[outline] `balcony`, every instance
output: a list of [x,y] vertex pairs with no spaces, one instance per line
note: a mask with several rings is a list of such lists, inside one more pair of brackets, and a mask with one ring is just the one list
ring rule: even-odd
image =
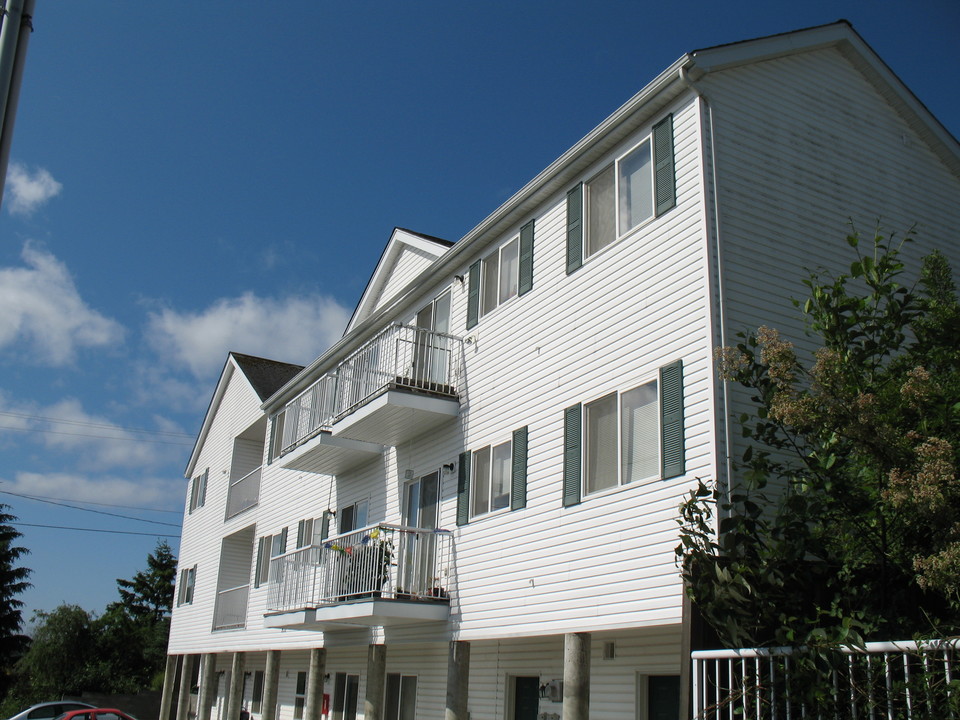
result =
[[319,545],[302,548],[271,560],[265,626],[271,627],[330,630],[376,625],[389,626],[412,623],[445,621],[449,614],[448,584],[452,578],[452,534],[445,530],[428,530],[395,525],[381,524],[331,538]]
[[220,630],[244,628],[245,626],[249,585],[245,584],[234,588],[218,591],[215,606],[213,626],[213,630]]
[[262,467],[259,467],[239,479],[231,482],[228,491],[225,519],[229,519],[248,509],[257,505],[259,500],[259,492],[261,479]]
[[298,397],[288,403],[275,421],[283,425],[280,453],[283,467],[313,472],[333,474],[383,453],[384,446],[398,445],[456,417],[459,412],[459,381],[461,376],[463,345],[459,337],[405,325],[391,325],[345,359],[336,369],[320,378]]

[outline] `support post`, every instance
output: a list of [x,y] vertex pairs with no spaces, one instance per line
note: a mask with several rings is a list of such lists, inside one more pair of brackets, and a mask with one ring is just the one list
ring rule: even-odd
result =
[[466,641],[451,641],[449,645],[446,702],[444,720],[468,720],[468,690],[470,655],[470,643]]
[[182,660],[180,676],[180,683],[177,703],[176,720],[188,720],[190,707],[190,695],[192,675],[194,660],[194,655],[183,655]]
[[210,720],[213,702],[216,692],[216,683],[217,679],[216,670],[216,664],[217,658],[216,653],[206,653],[202,657],[200,685],[197,713],[197,720]]
[[312,648],[310,653],[305,702],[304,720],[321,720],[322,702],[324,687],[326,648]]
[[569,633],[564,636],[564,660],[562,720],[589,720],[590,659],[591,651],[591,635],[587,633]]
[[384,720],[383,706],[385,679],[386,646],[382,644],[369,644],[368,649],[366,694],[364,704],[364,720]]
[[243,652],[234,652],[231,667],[231,674],[227,707],[227,714],[225,720],[240,720],[240,716],[242,707],[242,695],[243,689],[245,657]]
[[277,650],[271,650],[267,652],[262,705],[262,720],[276,720],[281,651]]
[[174,687],[176,683],[177,676],[176,672],[178,656],[174,655],[167,655],[165,668],[164,679],[159,715],[158,720],[170,720],[170,715],[173,702]]

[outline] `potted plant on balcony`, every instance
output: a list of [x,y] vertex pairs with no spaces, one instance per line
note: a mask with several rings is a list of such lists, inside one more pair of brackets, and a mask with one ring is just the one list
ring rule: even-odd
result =
[[341,575],[341,600],[361,599],[381,597],[385,585],[389,583],[391,575],[390,569],[394,562],[394,549],[392,539],[379,528],[375,528],[362,536],[359,541],[351,544],[330,543],[329,548],[340,554],[342,566]]

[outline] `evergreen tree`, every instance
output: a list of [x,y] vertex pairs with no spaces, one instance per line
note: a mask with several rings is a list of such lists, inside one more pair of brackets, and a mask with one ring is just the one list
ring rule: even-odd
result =
[[0,699],[4,696],[9,686],[13,665],[26,649],[30,639],[21,633],[23,601],[19,597],[30,585],[27,579],[32,571],[17,564],[19,560],[30,551],[16,543],[22,535],[10,525],[17,518],[7,512],[9,506],[0,504]]

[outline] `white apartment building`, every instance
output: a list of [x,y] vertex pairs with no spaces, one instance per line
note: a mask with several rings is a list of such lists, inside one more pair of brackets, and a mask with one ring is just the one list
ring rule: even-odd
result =
[[960,146],[845,21],[834,24],[692,52],[681,57],[455,244],[399,228],[393,232],[342,339],[306,368],[233,353],[228,357],[189,461],[176,605],[172,616],[164,713],[178,692],[183,720],[193,691],[199,720],[357,720],[675,719],[686,712],[689,653],[697,638],[675,560],[678,505],[699,478],[724,481],[741,448],[734,418],[744,400],[714,374],[713,350],[735,341],[735,332],[767,324],[800,339],[803,330],[790,298],[804,296],[805,268],[849,266],[849,220],[866,232],[918,230],[910,258],[939,247],[960,268]]

